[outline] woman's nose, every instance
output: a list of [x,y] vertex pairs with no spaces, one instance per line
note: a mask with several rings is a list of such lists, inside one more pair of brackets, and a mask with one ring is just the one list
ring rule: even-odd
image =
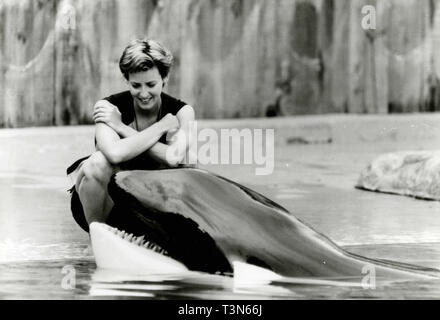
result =
[[147,98],[149,95],[149,93],[147,89],[146,88],[142,88],[140,92],[140,97],[143,98]]

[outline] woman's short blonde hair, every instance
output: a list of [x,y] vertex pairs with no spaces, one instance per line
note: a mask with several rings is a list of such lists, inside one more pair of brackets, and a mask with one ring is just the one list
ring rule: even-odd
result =
[[146,71],[156,66],[163,80],[168,76],[168,75],[173,62],[173,56],[169,49],[168,49],[158,42],[154,40],[144,39],[135,39],[130,42],[123,52],[119,62],[120,69],[125,78],[128,80],[129,73],[134,73],[142,71]]

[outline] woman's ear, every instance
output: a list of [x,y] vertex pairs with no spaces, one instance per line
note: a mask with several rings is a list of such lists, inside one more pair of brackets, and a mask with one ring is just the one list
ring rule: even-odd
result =
[[165,87],[168,82],[168,77],[164,77],[166,78],[163,78],[163,87]]

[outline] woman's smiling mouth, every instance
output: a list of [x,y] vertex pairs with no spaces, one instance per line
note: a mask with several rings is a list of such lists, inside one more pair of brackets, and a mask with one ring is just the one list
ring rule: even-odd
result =
[[147,98],[149,99],[140,99],[138,100],[142,103],[140,104],[148,104],[151,100],[151,98]]

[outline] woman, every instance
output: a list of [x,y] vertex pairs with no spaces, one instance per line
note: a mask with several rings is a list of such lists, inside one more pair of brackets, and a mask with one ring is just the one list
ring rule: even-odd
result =
[[88,157],[78,160],[67,169],[67,173],[73,175],[75,184],[72,188],[72,212],[76,221],[84,230],[88,231],[88,226],[92,221],[105,222],[113,206],[113,202],[107,193],[107,186],[111,176],[120,170],[155,169],[179,166],[191,144],[190,124],[194,119],[194,111],[191,106],[166,94],[162,91],[167,82],[173,58],[169,50],[154,40],[138,39],[131,42],[125,49],[120,59],[119,66],[128,86],[128,90],[105,98],[95,103],[93,116],[95,123],[95,145],[97,151]]

